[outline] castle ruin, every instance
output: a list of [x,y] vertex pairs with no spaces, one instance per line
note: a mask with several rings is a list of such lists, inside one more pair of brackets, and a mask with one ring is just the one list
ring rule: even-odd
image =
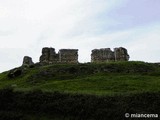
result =
[[127,61],[129,60],[129,56],[127,51],[128,50],[122,47],[118,47],[120,48],[114,48],[114,51],[113,51],[109,48],[96,49],[92,50],[91,58],[91,62],[99,62],[114,61]]
[[78,63],[78,49],[60,49],[58,53],[59,55],[59,62],[62,63]]
[[[44,47],[42,50],[42,54],[39,59],[39,63],[43,65],[48,64],[65,63],[78,63],[78,49],[60,49],[58,53],[56,53],[54,48]],[[96,49],[92,50],[91,57],[91,62],[100,62],[117,61],[127,61],[129,60],[129,56],[127,51],[128,50],[122,47],[118,47],[120,48],[114,48],[114,51],[113,51],[109,48]],[[30,65],[34,64],[31,57],[25,56],[23,60],[23,64],[21,65]]]
[[50,48],[46,47],[42,49],[42,56],[41,54],[39,61],[40,59],[40,63],[44,64],[48,64],[61,63],[78,63],[78,49],[60,49],[58,53],[56,53],[54,48]]

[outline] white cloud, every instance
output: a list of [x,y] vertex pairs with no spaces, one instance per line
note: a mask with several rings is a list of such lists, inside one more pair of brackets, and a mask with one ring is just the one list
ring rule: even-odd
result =
[[160,42],[160,35],[159,37],[160,31],[160,23],[154,23],[156,24],[151,24],[147,26],[143,26],[135,28],[130,31],[130,33],[132,34],[128,35],[128,39],[130,39],[126,44],[130,53],[131,59],[132,60],[138,60],[150,62],[159,62],[160,60],[159,52],[160,50],[159,46]]
[[[101,48],[108,47],[112,48],[122,46],[126,47],[129,51],[132,60],[158,61],[157,53],[159,40],[159,23],[155,24],[157,25],[144,26],[122,30],[118,29],[113,31],[108,28],[114,27],[114,29],[118,28],[119,21],[107,15],[111,12],[111,10],[116,8],[120,8],[126,4],[128,0],[66,0],[15,0],[17,1],[9,0],[0,0],[0,42],[1,40],[0,49],[0,53],[2,58],[4,58],[0,60],[1,71],[21,65],[22,63],[23,56],[27,55],[32,57],[34,62],[38,62],[42,47],[48,46],[49,47],[53,47],[57,50],[63,48],[79,48],[79,62],[85,62],[90,61],[91,50],[95,48]],[[141,51],[146,51],[147,53],[143,52]]]
[[[104,10],[106,11],[112,8],[118,0],[107,0],[109,1],[103,0],[68,0],[70,1],[62,0],[19,0],[15,1],[8,0],[4,1],[0,1],[1,5],[0,7],[3,14],[1,15],[0,15],[3,19],[0,20],[0,31],[5,32],[3,31],[7,31],[11,34],[4,36],[0,36],[0,39],[3,40],[3,45],[0,45],[0,48],[7,48],[5,47],[11,48],[15,46],[15,47],[26,48],[31,44],[36,43],[32,41],[40,40],[38,39],[41,33],[45,35],[43,36],[47,36],[48,40],[45,40],[45,44],[50,44],[50,41],[54,43],[66,35],[71,34],[77,34],[77,32],[83,32],[88,34],[96,32],[96,30],[98,27],[98,23],[95,19],[99,13],[103,12]],[[54,42],[55,38],[57,40]],[[65,38],[62,39],[65,40]]]

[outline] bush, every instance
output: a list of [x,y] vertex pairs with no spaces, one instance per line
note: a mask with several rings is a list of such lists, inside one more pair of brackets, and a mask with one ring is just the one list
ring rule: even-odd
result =
[[[14,118],[20,119],[21,118],[27,113],[28,114],[34,114],[38,115],[43,114],[54,118],[55,115],[60,116],[66,118],[73,118],[79,120],[79,119],[84,120],[92,119],[93,120],[104,120],[108,119],[113,120],[120,120],[124,119],[124,114],[127,113],[157,113],[160,109],[160,93],[148,93],[138,94],[127,96],[104,96],[82,95],[64,94],[57,92],[51,93],[45,92],[45,93],[39,90],[37,90],[30,92],[13,92],[12,90],[6,89],[0,91],[0,117],[5,117],[7,112]],[[14,115],[12,113],[19,113]]]

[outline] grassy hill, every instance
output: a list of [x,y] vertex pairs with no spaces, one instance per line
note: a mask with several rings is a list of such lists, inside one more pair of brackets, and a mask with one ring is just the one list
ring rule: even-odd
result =
[[40,89],[44,91],[56,91],[70,93],[74,93],[103,95],[122,94],[126,94],[144,92],[149,92],[160,91],[160,67],[158,64],[154,64],[141,62],[110,62],[112,63],[87,64],[87,63],[83,64],[57,65],[53,65],[43,66],[37,65],[29,67],[22,67],[11,70],[12,71],[19,70],[23,71],[16,77],[9,77],[9,71],[0,74],[0,88],[10,87],[8,86],[14,87],[15,90],[27,90]]
[[[11,111],[9,114],[13,114],[13,112],[21,111],[18,119],[35,119],[49,120],[54,118],[55,120],[64,119],[102,119],[102,120],[107,118],[117,120],[124,119],[124,115],[126,112],[155,113],[160,109],[157,105],[160,104],[160,84],[160,68],[159,64],[151,63],[128,61],[130,62],[120,62],[98,63],[70,64],[49,65],[43,66],[36,64],[32,66],[25,66],[13,69],[9,71],[4,72],[0,74],[0,97],[5,99],[5,97],[12,100],[7,102],[0,99],[0,102],[4,103],[9,109],[4,110],[1,106],[0,113],[0,117],[5,116],[6,112]],[[35,110],[32,110],[32,106],[28,108],[30,102],[30,105],[35,107]],[[32,115],[36,113],[42,116],[38,118],[39,115]],[[18,117],[13,115],[12,119]],[[18,108],[19,103],[23,103]],[[13,109],[13,106],[18,109]],[[114,114],[118,116],[115,118]],[[41,111],[46,110],[44,113]],[[4,93],[7,95],[4,97]]]

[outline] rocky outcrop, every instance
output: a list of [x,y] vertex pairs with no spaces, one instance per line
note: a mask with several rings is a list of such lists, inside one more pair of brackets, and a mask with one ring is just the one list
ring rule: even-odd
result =
[[34,64],[31,57],[27,56],[24,56],[23,61],[23,65],[22,63],[23,67],[25,65],[29,65],[29,66]]
[[54,48],[50,48],[46,47],[42,49],[42,55],[40,57],[40,63],[42,64],[46,64],[61,63],[78,63],[78,49],[60,49],[57,55],[57,53],[56,53]]
[[9,71],[8,76],[7,74],[8,78],[13,78],[18,77],[22,74],[23,70],[20,68],[16,68],[14,69]]
[[129,60],[129,56],[127,50],[128,49],[122,48],[124,47],[120,47],[118,48],[114,48],[114,51],[113,51],[109,48],[96,49],[92,50],[91,58],[91,62],[100,62],[115,61],[127,61]]

